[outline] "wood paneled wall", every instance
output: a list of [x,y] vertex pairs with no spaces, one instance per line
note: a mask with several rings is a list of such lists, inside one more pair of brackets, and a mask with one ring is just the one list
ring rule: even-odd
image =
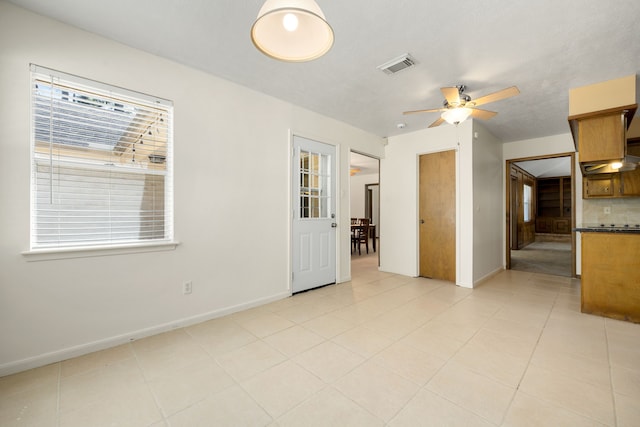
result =
[[[511,200],[511,210],[515,209],[517,221],[516,232],[517,239],[513,239],[512,245],[511,249],[520,249],[535,241],[535,224],[536,200],[535,196],[536,192],[536,181],[534,176],[515,165],[511,165],[510,175],[513,183],[516,183],[516,190],[513,192],[516,196],[515,200]],[[524,185],[526,184],[532,187],[531,214],[529,221],[524,221]]]

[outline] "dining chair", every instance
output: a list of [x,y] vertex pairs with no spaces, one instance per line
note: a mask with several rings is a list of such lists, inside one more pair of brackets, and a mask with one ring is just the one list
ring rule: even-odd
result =
[[361,253],[361,246],[364,242],[365,246],[367,255],[369,252],[369,228],[370,220],[367,218],[359,218],[357,226],[354,230],[354,234],[352,236],[352,244],[357,247],[359,256]]

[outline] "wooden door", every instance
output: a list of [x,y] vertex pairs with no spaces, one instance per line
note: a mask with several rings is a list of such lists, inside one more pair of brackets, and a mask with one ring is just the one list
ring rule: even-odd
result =
[[420,276],[456,282],[456,187],[455,150],[447,151],[420,156],[419,203],[420,227]]

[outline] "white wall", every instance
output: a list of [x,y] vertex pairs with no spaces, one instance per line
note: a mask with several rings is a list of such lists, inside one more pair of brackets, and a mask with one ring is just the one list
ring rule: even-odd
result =
[[[352,148],[379,158],[384,156],[383,140],[347,125],[209,75],[50,20],[0,1],[0,143],[0,375],[48,363],[290,295],[290,231],[291,133],[338,145],[339,221],[347,226],[339,230],[339,280],[349,279],[349,154]],[[29,262],[21,253],[29,248],[29,182],[30,172],[29,67],[32,63],[175,101],[174,137],[175,145],[175,238],[182,243],[173,251]],[[180,286],[187,280],[193,281],[193,294],[183,297]],[[258,220],[257,228],[246,227]]]
[[473,277],[474,285],[504,268],[503,255],[504,249],[504,212],[502,208],[502,200],[504,176],[502,166],[502,142],[489,133],[479,121],[474,121],[473,150]]
[[389,138],[385,158],[381,160],[381,172],[380,213],[381,231],[380,266],[381,270],[412,276],[419,275],[419,262],[418,185],[419,173],[418,164],[420,155],[447,150],[456,150],[457,192],[459,196],[457,201],[456,284],[467,287],[473,287],[473,216],[472,135],[472,119],[457,126],[445,125]]
[[365,184],[375,184],[379,182],[379,178],[378,174],[357,174],[350,177],[350,188],[351,194],[350,199],[351,217],[362,218],[365,216]]
[[503,160],[527,158],[528,157],[535,157],[552,154],[575,152],[575,146],[567,123],[567,133],[563,134],[546,137],[506,143],[502,145]]

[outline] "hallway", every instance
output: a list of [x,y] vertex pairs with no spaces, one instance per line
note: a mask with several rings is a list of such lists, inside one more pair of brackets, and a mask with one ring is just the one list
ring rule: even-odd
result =
[[537,241],[519,250],[511,250],[511,269],[516,270],[567,277],[571,277],[572,269],[572,259],[571,242],[553,242]]

